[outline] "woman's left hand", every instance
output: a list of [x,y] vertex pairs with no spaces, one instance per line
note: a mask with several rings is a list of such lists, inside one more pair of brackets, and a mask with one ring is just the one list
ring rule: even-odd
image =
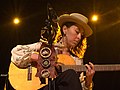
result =
[[93,64],[90,62],[88,63],[90,64],[85,64],[86,68],[87,68],[86,73],[86,78],[85,83],[86,87],[89,87],[92,82],[93,77],[95,73],[95,69]]

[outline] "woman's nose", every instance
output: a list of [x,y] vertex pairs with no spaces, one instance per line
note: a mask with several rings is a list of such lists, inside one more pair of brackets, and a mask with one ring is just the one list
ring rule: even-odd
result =
[[81,39],[81,34],[80,32],[77,36],[78,39]]

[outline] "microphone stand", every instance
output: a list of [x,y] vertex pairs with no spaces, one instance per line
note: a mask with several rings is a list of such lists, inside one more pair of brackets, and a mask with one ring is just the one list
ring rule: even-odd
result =
[[[43,39],[45,37],[47,38],[48,44],[51,47],[52,47],[52,41],[53,41],[53,38],[52,37],[51,34],[53,34],[51,32],[52,31],[51,23],[50,20],[48,19],[45,22],[46,23],[46,26],[45,29],[42,29],[45,30],[45,33],[44,34],[45,34],[43,37]],[[48,80],[48,90],[55,90],[55,81],[52,81],[52,78],[49,77],[47,77],[48,79],[47,80]],[[46,35],[45,33],[47,33]],[[40,81],[42,81],[40,80]],[[46,36],[47,35],[47,36]]]
[[[42,34],[42,37],[43,41],[45,36],[46,41],[48,41],[49,48],[50,47],[52,47],[52,44],[55,38],[56,32],[58,28],[57,21],[57,16],[54,9],[52,7],[48,2],[47,7],[47,13],[48,17],[46,21],[45,19],[45,27],[42,29],[46,31]],[[47,76],[49,77],[45,77],[48,78],[48,90],[55,90],[55,80],[52,80],[53,77]]]
[[[48,3],[47,7],[48,19],[49,23],[48,24],[49,35],[51,35],[56,34],[57,22],[57,16],[54,10],[50,4]],[[55,81],[53,81],[51,80],[53,79],[48,77],[48,90],[55,90]],[[52,45],[53,42],[51,42],[55,39],[54,38],[50,36],[48,39],[48,42],[51,47]],[[51,33],[52,29],[55,31],[52,31],[56,33]],[[51,28],[51,24],[53,27],[54,28]],[[54,37],[55,37],[55,36],[54,35]]]

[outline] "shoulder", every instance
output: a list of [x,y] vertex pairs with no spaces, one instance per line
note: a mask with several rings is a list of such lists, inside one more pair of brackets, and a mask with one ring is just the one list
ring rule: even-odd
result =
[[76,56],[72,56],[72,57],[75,61],[77,66],[78,65],[83,65],[83,59]]

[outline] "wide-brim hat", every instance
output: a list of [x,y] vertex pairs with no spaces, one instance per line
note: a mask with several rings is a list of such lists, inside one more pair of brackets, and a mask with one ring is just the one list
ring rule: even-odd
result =
[[84,35],[85,37],[89,37],[93,32],[89,25],[87,24],[88,22],[88,18],[81,14],[77,13],[72,13],[70,14],[64,14],[59,17],[58,22],[59,26],[62,27],[62,25],[66,22],[75,22],[76,23],[78,27],[83,27],[84,31]]

